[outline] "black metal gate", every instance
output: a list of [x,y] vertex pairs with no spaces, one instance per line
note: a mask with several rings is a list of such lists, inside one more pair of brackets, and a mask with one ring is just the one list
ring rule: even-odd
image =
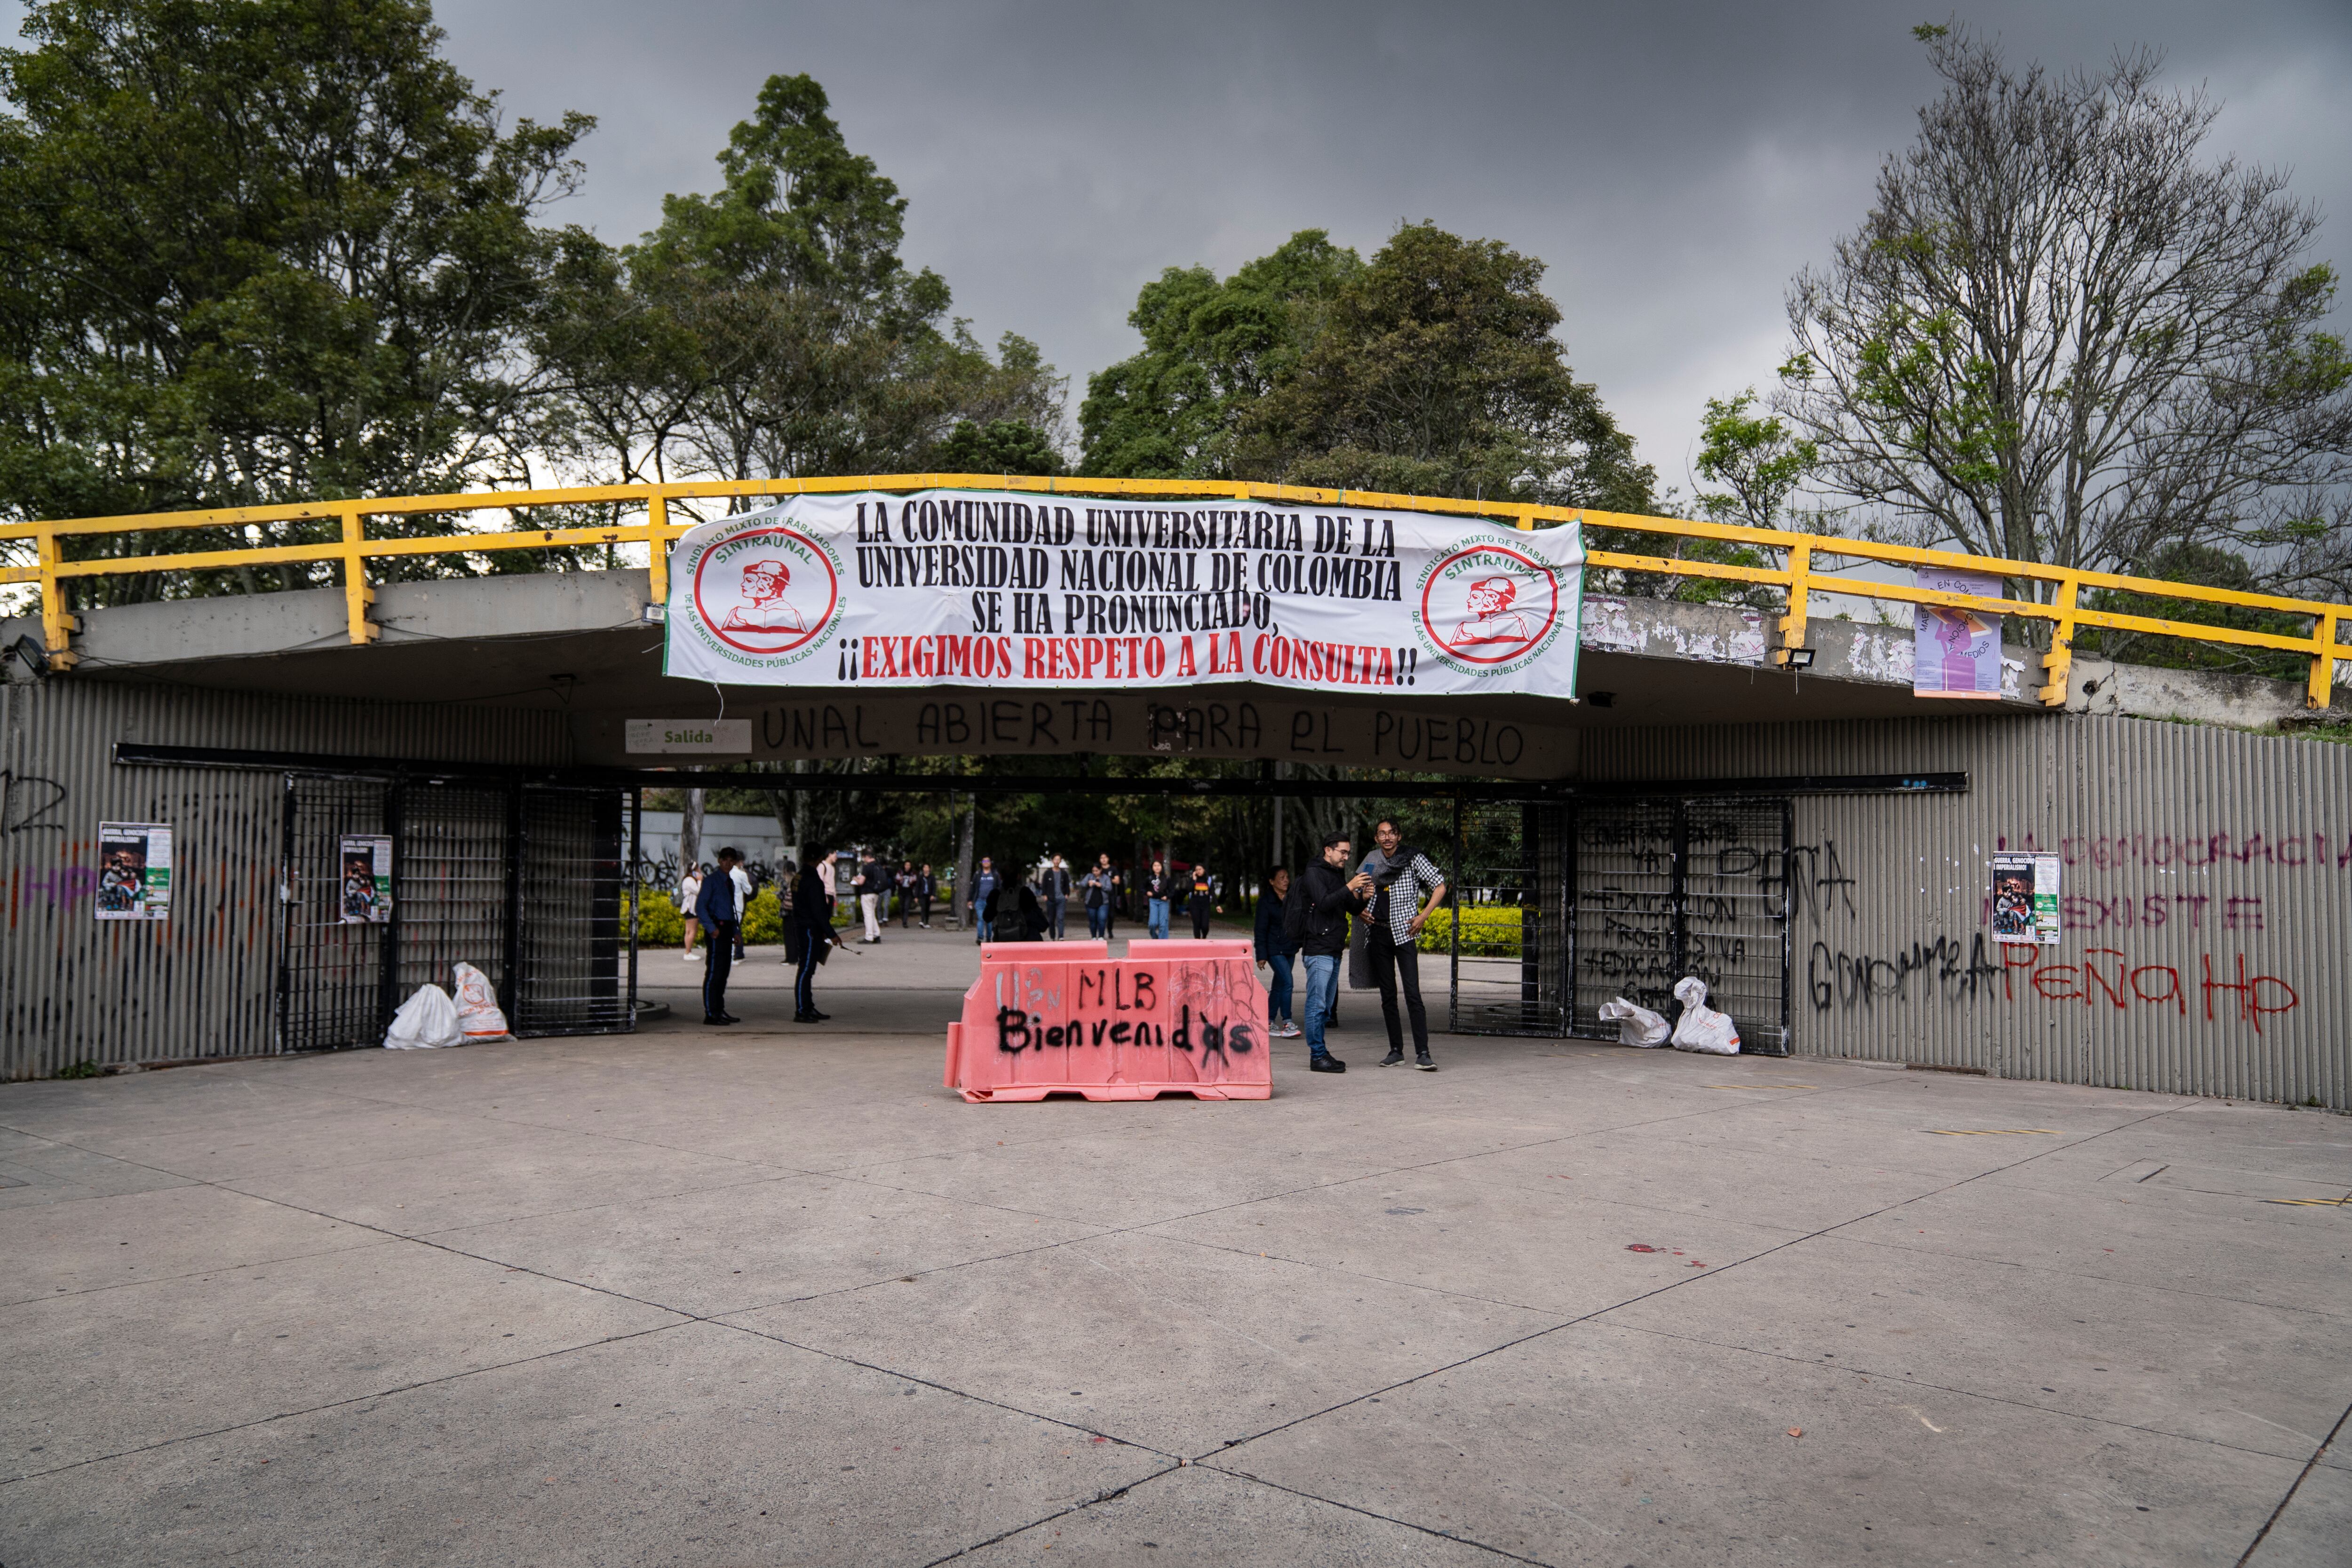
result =
[[[370,780],[289,773],[286,779],[281,896],[283,928],[278,988],[278,1047],[289,1050],[380,1045],[394,1011],[423,984],[451,986],[455,963],[470,963],[489,977],[516,1035],[598,1033],[633,1029],[635,994],[635,921],[622,920],[624,862],[635,852],[635,793],[541,786]],[[351,835],[389,837],[392,843],[391,906],[383,921],[344,921],[342,839]]]
[[1464,802],[1458,812],[1450,879],[1454,936],[1451,957],[1451,1029],[1454,1033],[1558,1037],[1567,1033],[1570,941],[1569,860],[1564,806],[1529,802]]
[[1615,1027],[1597,1016],[1600,1005],[1619,995],[1674,1020],[1682,1012],[1672,987],[1688,974],[1707,984],[1710,1005],[1731,1015],[1748,1053],[1786,1055],[1790,1045],[1790,968],[1785,879],[1793,812],[1789,799],[1696,797],[1580,801],[1572,805],[1574,844],[1573,1017],[1570,1033],[1592,1037],[1615,1037]]
[[1790,961],[1783,886],[1792,819],[1790,799],[1658,795],[1555,802],[1465,802],[1458,816],[1450,875],[1454,897],[1452,1027],[1455,1033],[1616,1038],[1617,1030],[1597,1016],[1601,1005],[1619,995],[1675,1020],[1682,1012],[1672,987],[1688,974],[1707,984],[1711,1005],[1731,1015],[1748,1053],[1786,1055],[1790,1040]]

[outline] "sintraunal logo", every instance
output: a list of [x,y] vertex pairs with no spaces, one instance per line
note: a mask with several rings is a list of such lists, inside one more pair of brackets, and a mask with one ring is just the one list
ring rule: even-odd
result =
[[1422,574],[1416,619],[1419,631],[1440,658],[1468,674],[1498,674],[1522,668],[1553,643],[1562,625],[1558,572],[1553,565],[1528,552],[1500,542],[1477,541],[1439,556]]
[[829,550],[813,535],[781,522],[768,521],[721,536],[706,547],[694,565],[691,588],[695,629],[710,647],[734,662],[774,668],[793,664],[817,650],[839,611],[839,572]]

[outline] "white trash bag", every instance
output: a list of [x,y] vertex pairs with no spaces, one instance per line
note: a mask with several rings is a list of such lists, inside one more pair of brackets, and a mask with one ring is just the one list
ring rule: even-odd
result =
[[1672,1044],[1676,1049],[1712,1054],[1737,1054],[1740,1049],[1740,1041],[1732,1020],[1727,1015],[1706,1007],[1706,984],[1695,976],[1687,976],[1675,984],[1673,994],[1685,1008],[1673,1030]]
[[427,983],[397,1009],[383,1043],[386,1049],[423,1049],[462,1046],[466,1039],[455,1002],[437,986]]
[[1664,1017],[1620,996],[1601,1005],[1597,1015],[1602,1022],[1616,1021],[1619,1025],[1621,1044],[1641,1047],[1656,1047],[1668,1044],[1670,1026]]
[[504,1015],[497,1004],[493,988],[484,973],[470,964],[458,962],[454,967],[457,1014],[465,1038],[475,1041],[509,1037],[509,1032]]

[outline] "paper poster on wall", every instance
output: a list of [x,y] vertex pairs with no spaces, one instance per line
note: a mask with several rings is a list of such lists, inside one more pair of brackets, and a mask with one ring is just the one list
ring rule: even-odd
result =
[[392,840],[389,837],[345,835],[340,839],[341,920],[343,923],[381,923],[388,921],[392,904]]
[[1999,942],[2056,945],[2061,938],[2059,914],[2061,860],[2057,855],[2007,854],[1992,857],[1991,932]]
[[173,867],[173,831],[168,825],[112,822],[101,822],[99,826],[99,869],[95,913],[100,921],[161,921],[168,919],[172,896]]
[[[1998,700],[2001,686],[2001,616],[1967,608],[1923,604],[1915,606],[1914,695],[1954,698]],[[1925,566],[1915,573],[1919,588],[1999,599],[2005,596],[2002,581],[1998,576]]]

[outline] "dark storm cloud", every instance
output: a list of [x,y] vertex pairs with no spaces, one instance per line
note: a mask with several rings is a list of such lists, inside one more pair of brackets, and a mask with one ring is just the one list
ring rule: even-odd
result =
[[[1788,279],[1862,216],[1879,156],[1906,143],[1934,83],[1909,26],[1948,16],[1941,0],[1912,5],[1104,5],[1027,3],[768,5],[442,0],[454,61],[520,114],[596,113],[586,193],[562,215],[622,241],[655,224],[663,193],[714,187],[714,155],[770,72],[809,71],[826,86],[853,148],[873,156],[909,199],[908,259],[940,270],[983,338],[1010,328],[1037,340],[1082,395],[1086,374],[1134,350],[1125,318],[1139,285],[1169,265],[1200,262],[1225,271],[1309,226],[1370,252],[1403,217],[1503,240],[1548,262],[1572,363],[1629,425],[1665,480],[1682,482],[1699,401],[1768,378],[1782,346],[1781,299]],[[2213,145],[2294,171],[2294,191],[2330,213],[2322,255],[2352,259],[2352,5],[2156,4],[1992,5],[1959,14],[2022,58],[2063,67],[2100,65],[2119,44],[2164,47],[2174,84],[2203,83],[2229,103]]]

